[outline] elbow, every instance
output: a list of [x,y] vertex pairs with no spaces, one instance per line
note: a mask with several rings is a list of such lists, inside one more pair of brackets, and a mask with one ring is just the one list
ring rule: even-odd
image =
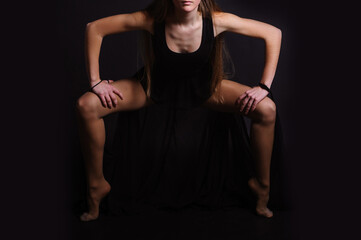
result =
[[93,29],[94,23],[93,22],[89,22],[88,24],[87,22],[85,29],[85,33],[88,34],[92,31],[90,30]]
[[97,28],[97,24],[96,21],[92,21],[94,22],[90,22],[86,24],[86,30],[87,34],[92,34],[92,35],[96,34],[95,35],[103,37],[103,34],[100,32],[98,26]]
[[95,23],[94,25],[94,22],[90,22],[86,24],[86,29],[88,30],[94,27]]
[[282,38],[282,33],[281,29],[280,29],[276,27],[271,26],[268,30],[263,37],[266,42],[281,42]]
[[274,27],[269,35],[269,40],[275,43],[277,43],[281,44],[282,38],[282,33],[281,29]]
[[282,31],[278,28],[274,27],[270,27],[267,33],[267,34],[264,35],[264,40],[266,43],[266,45],[273,46],[280,46],[282,41]]
[[280,40],[281,38],[282,40],[282,33],[281,29],[277,28],[276,27],[277,34]]
[[274,27],[273,32],[274,37],[280,41],[281,41],[282,37],[282,33],[281,29]]

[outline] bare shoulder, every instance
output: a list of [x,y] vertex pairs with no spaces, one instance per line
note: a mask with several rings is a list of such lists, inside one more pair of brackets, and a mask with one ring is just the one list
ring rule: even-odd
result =
[[214,28],[217,35],[223,32],[227,31],[235,33],[252,37],[261,38],[265,39],[271,37],[281,38],[281,30],[267,23],[247,18],[243,18],[231,13],[221,12],[215,12],[213,15],[214,21]]
[[230,28],[235,22],[239,22],[242,18],[234,14],[226,12],[214,12],[212,16],[213,17],[213,21],[215,32],[215,36],[225,31],[228,31]]
[[142,29],[147,31],[153,34],[153,27],[154,19],[153,17],[149,15],[149,13],[145,11],[138,11],[133,13],[132,14],[134,19],[137,23],[138,26],[141,26]]
[[139,30],[146,30],[152,33],[153,31],[153,19],[149,14],[144,11],[138,11],[136,12],[119,14],[99,19],[95,21],[91,22],[86,25],[91,29],[95,29],[97,33],[103,36],[124,32],[128,31]]

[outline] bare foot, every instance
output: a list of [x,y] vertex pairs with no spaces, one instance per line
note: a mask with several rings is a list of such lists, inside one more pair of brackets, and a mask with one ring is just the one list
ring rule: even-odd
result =
[[89,211],[84,213],[80,216],[80,220],[83,221],[89,221],[97,219],[99,215],[99,206],[102,199],[110,192],[111,188],[110,184],[104,179],[104,180],[96,184],[89,187],[88,195],[87,198],[89,209]]
[[269,209],[268,209],[267,205],[269,198],[269,187],[264,187],[258,182],[256,178],[251,178],[248,182],[248,184],[250,188],[256,196],[257,197],[256,210],[257,214],[265,217],[270,218],[273,216],[273,212]]

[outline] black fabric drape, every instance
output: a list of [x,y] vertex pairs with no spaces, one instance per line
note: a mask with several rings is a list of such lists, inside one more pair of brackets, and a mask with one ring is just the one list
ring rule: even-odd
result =
[[[101,210],[112,215],[127,214],[137,214],[156,209],[178,210],[191,207],[206,209],[216,209],[228,207],[241,207],[252,208],[255,200],[247,185],[247,181],[253,174],[253,161],[250,149],[246,125],[243,117],[239,114],[218,112],[203,108],[196,108],[188,110],[179,110],[164,106],[153,105],[136,111],[117,113],[116,129],[111,140],[107,140],[105,147],[104,160],[104,176],[111,184],[112,190],[102,203]],[[286,205],[283,165],[285,159],[283,149],[280,119],[277,113],[275,140],[272,158],[271,171],[271,179],[270,208],[282,210]]]

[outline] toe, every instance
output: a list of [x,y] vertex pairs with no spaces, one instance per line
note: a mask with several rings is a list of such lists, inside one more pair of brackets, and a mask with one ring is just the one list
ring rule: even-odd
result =
[[80,220],[83,221],[89,221],[96,220],[98,217],[98,215],[93,215],[89,213],[84,213],[84,214],[80,216]]
[[274,217],[273,216],[273,212],[267,208],[265,209],[258,209],[256,210],[258,215],[268,218]]
[[80,218],[81,221],[88,221],[88,213],[85,213],[81,215]]
[[273,212],[269,210],[268,210],[266,214],[267,219],[268,218],[272,218],[273,216]]

